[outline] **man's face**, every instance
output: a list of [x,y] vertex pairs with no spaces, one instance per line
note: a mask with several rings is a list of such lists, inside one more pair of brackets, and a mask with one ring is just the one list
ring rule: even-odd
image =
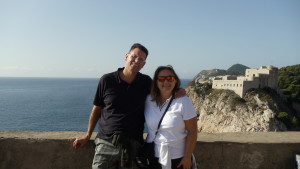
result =
[[127,54],[126,54],[125,58],[126,62],[126,68],[128,68],[132,71],[137,73],[138,72],[142,69],[146,62],[146,58],[147,58],[145,53],[141,50],[137,48],[134,49]]

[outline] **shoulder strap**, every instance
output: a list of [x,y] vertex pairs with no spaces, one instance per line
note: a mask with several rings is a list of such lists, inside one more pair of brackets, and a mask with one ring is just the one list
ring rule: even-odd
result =
[[163,115],[162,116],[158,124],[156,132],[154,138],[155,138],[158,132],[158,130],[164,117],[170,106],[174,98],[172,95],[171,99],[168,104]]

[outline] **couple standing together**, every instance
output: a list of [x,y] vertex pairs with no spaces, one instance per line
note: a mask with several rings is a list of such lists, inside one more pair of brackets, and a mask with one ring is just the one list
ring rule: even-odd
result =
[[[160,168],[173,169],[177,168],[188,169],[192,168],[192,154],[196,144],[197,134],[197,128],[196,111],[190,99],[185,94],[184,89],[180,89],[180,80],[174,70],[171,66],[161,66],[156,69],[153,80],[150,77],[139,72],[145,64],[148,55],[148,51],[142,44],[136,43],[131,46],[129,51],[125,56],[126,63],[124,68],[119,68],[117,71],[103,75],[100,79],[94,99],[94,106],[90,115],[86,136],[74,138],[73,147],[76,149],[85,145],[89,140],[98,121],[100,128],[95,140],[96,147],[92,167],[94,169],[138,169],[136,158],[137,152],[143,143],[144,122],[148,129],[148,135],[146,141],[155,143],[155,158],[151,163],[153,169]],[[171,103],[166,113],[156,134],[158,124],[170,101]]]

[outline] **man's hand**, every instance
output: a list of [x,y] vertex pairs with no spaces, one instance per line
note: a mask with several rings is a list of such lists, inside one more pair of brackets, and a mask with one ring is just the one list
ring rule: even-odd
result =
[[73,142],[73,148],[76,150],[81,147],[82,147],[89,141],[89,137],[87,136],[83,137],[78,137],[72,138]]
[[180,88],[179,90],[175,92],[175,98],[178,98],[186,96],[186,92],[184,88]]
[[73,145],[72,145],[75,150],[77,150],[79,148],[84,146],[89,140],[92,135],[92,133],[100,117],[101,111],[102,108],[98,106],[94,106],[90,114],[88,129],[88,130],[85,136],[83,137],[75,137],[70,139],[73,141]]

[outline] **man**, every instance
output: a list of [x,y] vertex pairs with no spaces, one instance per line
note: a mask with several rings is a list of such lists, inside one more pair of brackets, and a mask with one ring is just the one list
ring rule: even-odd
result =
[[89,140],[96,125],[98,120],[100,129],[95,140],[96,147],[93,162],[93,169],[122,168],[130,168],[134,169],[138,168],[135,161],[136,152],[143,140],[144,118],[144,109],[145,99],[150,90],[151,83],[152,81],[150,77],[139,72],[145,64],[148,55],[148,51],[142,44],[134,43],[125,57],[126,64],[124,68],[120,68],[115,72],[110,73],[103,75],[100,79],[94,101],[94,106],[90,115],[87,134],[83,137],[78,137],[74,139],[73,144],[74,149],[84,146]]

